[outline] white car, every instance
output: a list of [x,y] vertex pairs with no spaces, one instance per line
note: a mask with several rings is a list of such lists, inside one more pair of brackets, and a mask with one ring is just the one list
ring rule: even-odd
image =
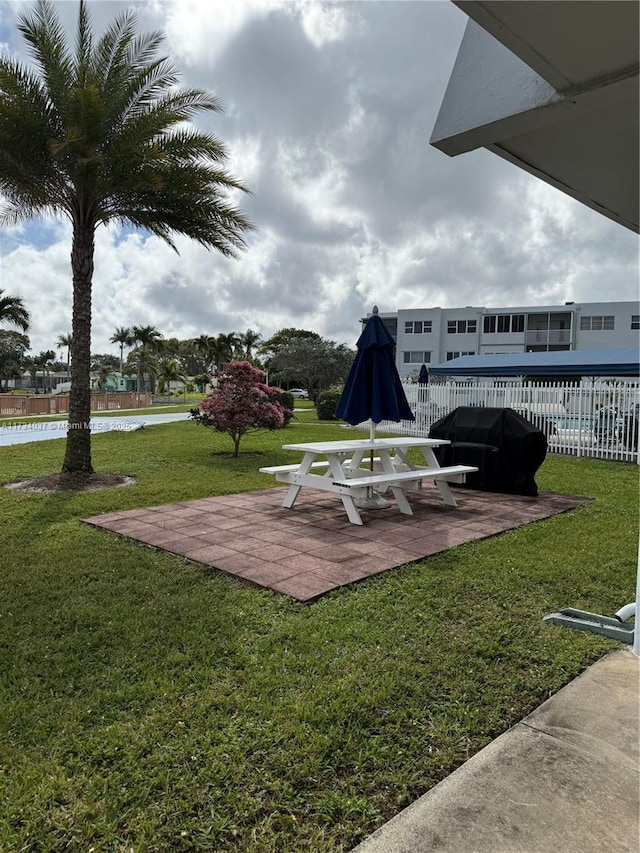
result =
[[309,395],[308,391],[303,389],[297,388],[289,389],[289,393],[293,396],[294,399],[309,400]]

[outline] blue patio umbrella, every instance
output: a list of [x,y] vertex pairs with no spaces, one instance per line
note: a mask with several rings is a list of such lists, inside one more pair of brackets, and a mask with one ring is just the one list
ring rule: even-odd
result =
[[375,434],[375,425],[384,420],[395,421],[415,419],[406,397],[394,360],[394,352],[395,342],[379,316],[377,307],[373,307],[373,314],[366,324],[356,344],[358,350],[350,371],[342,394],[336,408],[336,416],[354,425],[370,420],[371,424],[370,434],[373,441]]

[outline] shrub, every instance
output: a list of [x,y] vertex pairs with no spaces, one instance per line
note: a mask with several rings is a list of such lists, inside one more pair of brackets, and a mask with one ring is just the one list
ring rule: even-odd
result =
[[275,430],[284,426],[286,420],[292,416],[292,411],[284,407],[277,399],[279,390],[264,384],[262,371],[247,362],[235,362],[228,365],[224,374],[219,377],[218,385],[198,408],[190,411],[191,418],[202,425],[215,431],[228,434],[234,443],[234,456],[238,457],[240,441],[247,432],[263,429]]
[[316,399],[316,409],[318,420],[336,420],[335,415],[335,410],[342,393],[342,389],[338,388],[332,388],[319,393]]
[[294,398],[290,392],[279,388],[272,388],[272,399],[280,404],[285,411],[285,418],[283,426],[287,426],[292,417],[295,417],[293,413],[294,405]]

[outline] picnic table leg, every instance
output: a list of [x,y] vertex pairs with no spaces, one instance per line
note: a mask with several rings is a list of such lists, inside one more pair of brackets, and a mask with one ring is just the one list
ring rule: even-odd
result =
[[445,505],[452,507],[457,507],[457,504],[449,486],[446,480],[438,480],[437,477],[434,481],[435,485],[443,499]]
[[[439,480],[434,477],[434,482],[446,506],[457,507],[457,504],[449,486],[446,480]],[[431,447],[423,447],[422,452],[429,467],[437,469],[441,467]]]
[[403,488],[398,486],[392,486],[390,489],[396,500],[399,509],[402,514],[413,515],[413,512],[405,492]]
[[291,485],[288,490],[282,505],[285,508],[291,508],[293,505],[298,494],[300,490],[301,486],[295,485]]
[[[390,486],[384,489],[385,493],[389,489],[393,494],[401,514],[414,515],[404,489],[400,486]],[[381,450],[379,454],[384,473],[394,473],[398,470],[396,460],[391,458],[389,450]],[[405,455],[400,454],[401,463],[410,468],[413,467]]]
[[[349,520],[352,524],[363,525],[362,519],[355,504],[354,500],[351,496],[342,494],[341,497],[344,508],[348,516]],[[327,454],[327,458],[329,463],[329,473],[334,477],[339,479],[344,475],[343,462],[345,458],[345,454]]]
[[[291,508],[293,505],[298,495],[301,488],[301,485],[292,484],[289,488],[282,504],[283,508]],[[309,473],[314,459],[314,454],[307,452],[304,456],[302,461],[299,466],[298,473],[303,474]]]
[[350,522],[357,525],[363,525],[362,519],[355,505],[354,500],[350,495],[341,495],[342,502]]

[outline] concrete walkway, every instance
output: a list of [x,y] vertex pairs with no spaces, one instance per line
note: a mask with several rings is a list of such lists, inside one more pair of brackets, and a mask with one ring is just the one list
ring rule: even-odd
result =
[[[0,426],[0,447],[29,443],[37,441],[67,438],[68,420],[51,420],[43,419],[35,421],[23,422],[16,418],[15,422],[9,422]],[[122,415],[118,414],[111,417],[91,416],[90,427],[92,434],[99,434],[104,432],[117,431],[131,432],[149,426],[177,421],[187,420],[189,416],[188,412],[180,413],[173,413],[134,415]]]
[[606,656],[423,796],[360,844],[352,853],[544,853],[557,850],[563,853],[637,853],[640,849],[640,662],[627,646]]

